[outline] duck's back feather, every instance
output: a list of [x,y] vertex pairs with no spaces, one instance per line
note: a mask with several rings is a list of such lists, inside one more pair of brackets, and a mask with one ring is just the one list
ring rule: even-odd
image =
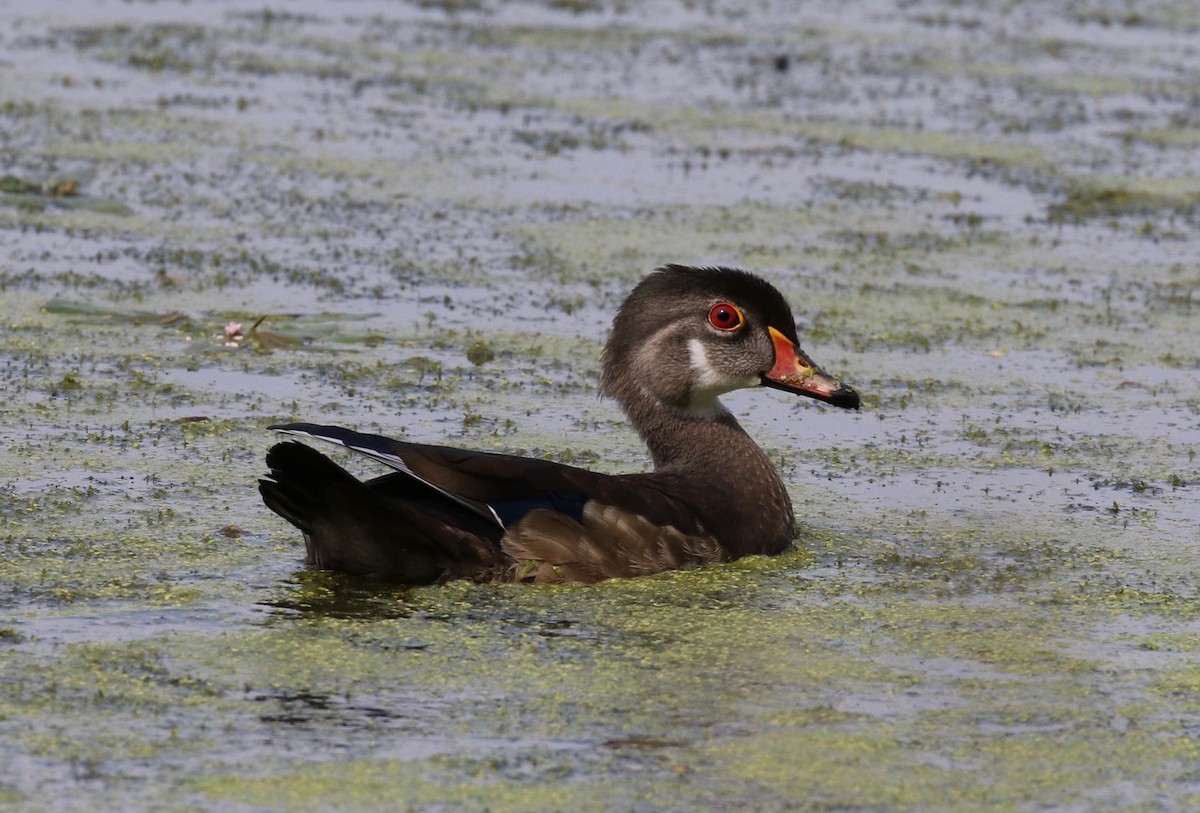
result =
[[338,427],[304,423],[293,423],[268,427],[281,432],[333,442],[385,463],[483,518],[491,518],[501,528],[510,527],[530,511],[541,508],[563,513],[580,522],[585,504],[591,499],[638,515],[655,525],[675,527],[687,534],[703,534],[693,506],[686,505],[667,493],[667,483],[655,475],[609,475],[541,459],[407,442]]
[[287,424],[278,430],[335,442],[393,466],[395,473],[361,482],[313,448],[294,442],[279,443],[267,453],[271,476],[259,484],[266,505],[304,532],[310,565],[408,583],[427,583],[443,577],[466,577],[486,580],[585,581],[639,575],[729,559],[719,544],[699,524],[694,509],[672,498],[654,475],[606,475],[544,460],[411,443],[315,424]]

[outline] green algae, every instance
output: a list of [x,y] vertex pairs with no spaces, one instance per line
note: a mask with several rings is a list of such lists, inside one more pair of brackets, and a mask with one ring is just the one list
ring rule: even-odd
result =
[[[6,435],[0,461],[0,805],[17,809],[856,810],[1194,809],[1195,510],[1195,322],[1194,179],[1174,171],[1192,144],[1186,106],[1195,62],[1168,37],[1160,50],[1109,46],[1086,31],[1054,43],[983,6],[901,10],[861,31],[771,17],[758,28],[739,9],[695,6],[676,33],[620,4],[592,20],[589,4],[543,4],[514,26],[471,3],[425,4],[418,20],[367,4],[365,16],[268,12],[174,23],[169,2],[149,21],[103,23],[11,38],[1,113],[15,178],[85,178],[94,204],[70,209],[25,188],[0,217],[12,239],[1,267],[0,367]],[[765,272],[796,306],[807,350],[866,393],[863,415],[830,414],[755,392],[729,403],[786,473],[801,523],[793,553],[681,574],[587,587],[516,589],[453,584],[411,591],[302,570],[300,535],[263,509],[254,491],[272,421],[300,418],[624,471],[646,466],[641,444],[595,389],[603,332],[622,294],[648,269],[667,261],[727,262]],[[1100,1],[1049,13],[1058,24],[1193,29],[1179,3],[1129,11]],[[54,47],[74,48],[79,67],[42,72]],[[231,320],[260,341],[226,347]],[[364,477],[380,469],[343,453],[336,458]]]
[[1070,185],[1063,200],[1051,206],[1048,215],[1051,222],[1079,222],[1089,217],[1139,215],[1145,215],[1160,210],[1174,211],[1182,213],[1195,212],[1200,205],[1200,177],[1177,177],[1166,179],[1127,178],[1119,181],[1093,178],[1078,180]]
[[800,120],[772,111],[743,112],[735,108],[724,109],[713,106],[702,109],[645,104],[626,100],[593,100],[589,99],[547,100],[530,99],[529,103],[561,107],[582,116],[653,123],[654,129],[693,146],[703,146],[715,152],[728,152],[739,150],[747,135],[768,136],[793,144],[798,139],[806,139],[840,147],[905,155],[919,155],[1005,167],[1049,171],[1053,162],[1041,151],[1028,145],[984,140],[947,132],[921,131],[883,126],[867,127],[848,122],[811,120]]
[[[233,714],[241,691],[323,730],[322,720],[343,725],[392,696],[421,696],[403,720],[374,725],[430,728],[466,750],[389,760],[371,756],[336,764],[213,766],[185,786],[216,800],[285,810],[302,801],[376,810],[383,796],[421,810],[449,804],[469,809],[598,808],[666,798],[781,800],[800,798],[835,806],[855,799],[873,809],[950,809],[972,799],[990,810],[1058,794],[1066,800],[1112,770],[1098,754],[1121,753],[1121,776],[1153,764],[1161,782],[1195,751],[1187,736],[1151,730],[1114,735],[1102,710],[1078,704],[1091,693],[1075,681],[1097,679],[1096,669],[1066,669],[1038,635],[1021,645],[1021,631],[1038,613],[1018,606],[973,611],[924,605],[894,606],[881,615],[854,601],[808,603],[787,582],[798,560],[762,561],[702,572],[596,588],[505,591],[501,619],[484,610],[495,603],[488,589],[465,585],[392,596],[407,615],[340,620],[317,614],[298,624],[277,622],[250,638],[170,641],[171,667],[164,670],[157,642],[77,649],[68,670],[101,668],[110,676],[94,686],[78,679],[33,709],[42,715],[71,698],[104,708],[170,708],[174,694]],[[632,746],[660,755],[625,783],[613,785]],[[888,668],[845,656],[863,646],[904,656],[903,666]],[[981,652],[968,626],[1010,631],[1011,642]],[[835,712],[827,704],[844,693],[848,682],[867,702],[864,713]],[[955,698],[925,711],[907,710],[902,698],[936,691]],[[948,656],[961,659],[954,671],[924,673],[919,664]],[[974,785],[974,765],[995,765],[995,787]],[[148,741],[145,746],[172,751],[213,747],[181,738],[181,744]],[[46,740],[42,753],[87,760],[94,752],[66,751]],[[497,737],[510,744],[495,755],[484,744]],[[1050,680],[1048,694],[1019,676]],[[721,724],[735,708],[741,722],[730,730]],[[141,746],[136,738],[122,746],[135,759]],[[1088,745],[1073,745],[1080,731],[1088,731]],[[1058,622],[1043,616],[1035,623],[1048,629]],[[294,698],[312,696],[308,712]],[[1060,734],[1029,734],[1048,725]],[[178,673],[200,683],[178,685]]]
[[1124,134],[1122,138],[1141,141],[1162,146],[1192,148],[1200,147],[1200,129],[1194,128],[1164,128],[1155,130],[1131,130]]
[[1150,4],[1143,8],[1133,9],[1118,9],[1102,2],[1086,2],[1077,4],[1071,11],[1072,17],[1082,22],[1098,24],[1106,28],[1113,26],[1128,28],[1161,28],[1165,30],[1186,32],[1195,31],[1200,24],[1195,19],[1192,6],[1182,0],[1167,0],[1163,2]]
[[[1049,72],[1045,67],[1011,62],[986,62],[979,60],[966,61],[952,58],[933,58],[923,55],[908,64],[915,70],[950,77],[969,77],[987,82],[1000,81],[1014,85],[1020,90],[1034,89],[1053,93],[1101,96],[1140,93],[1184,96],[1189,92],[1185,82],[1156,79],[1152,80],[1113,72],[1075,71],[1064,73]],[[1061,42],[1052,41],[1044,44],[1043,49],[1053,55],[1064,47]],[[1046,116],[1045,126],[1056,127],[1053,113]]]
[[[456,759],[434,760],[419,765],[398,761],[374,761],[357,764],[344,771],[316,764],[301,773],[262,778],[234,777],[213,777],[189,783],[189,788],[221,801],[257,805],[273,809],[286,809],[290,806],[312,804],[348,810],[372,809],[375,800],[384,799],[407,810],[432,810],[443,809],[491,811],[559,810],[602,811],[654,805],[654,800],[687,786],[685,766],[680,766],[681,778],[654,783],[641,778],[628,784],[615,782],[604,774],[620,775],[619,758],[614,755],[586,760],[595,772],[605,777],[591,780],[574,777],[579,762],[552,754],[527,753],[491,760]],[[465,773],[471,781],[460,781]]]

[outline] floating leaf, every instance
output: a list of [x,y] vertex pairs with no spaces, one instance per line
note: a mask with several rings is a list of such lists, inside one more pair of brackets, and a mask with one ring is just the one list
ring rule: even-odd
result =
[[187,327],[192,325],[192,321],[187,315],[177,311],[157,312],[134,309],[120,309],[56,298],[43,305],[43,310],[50,313],[100,321],[112,321],[136,324],[155,324],[164,326]]

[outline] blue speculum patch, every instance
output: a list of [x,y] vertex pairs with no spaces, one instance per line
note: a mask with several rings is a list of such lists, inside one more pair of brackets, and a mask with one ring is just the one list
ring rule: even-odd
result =
[[587,500],[577,495],[549,492],[543,499],[506,501],[489,503],[506,529],[513,526],[533,510],[544,509],[558,512],[566,515],[578,522],[583,522],[583,507]]

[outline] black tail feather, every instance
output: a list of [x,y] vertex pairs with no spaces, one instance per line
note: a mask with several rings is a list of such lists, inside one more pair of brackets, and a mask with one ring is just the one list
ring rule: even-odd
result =
[[452,568],[452,557],[418,526],[407,520],[405,511],[398,511],[395,502],[373,492],[369,485],[359,481],[324,455],[301,443],[287,442],[274,445],[266,455],[271,477],[259,481],[259,488],[266,506],[305,533],[309,563],[318,567],[413,584],[434,582]]
[[350,474],[323,455],[300,443],[279,443],[271,448],[266,457],[266,462],[271,471],[270,479],[259,479],[259,490],[267,507],[307,534],[311,533],[314,510],[325,502],[320,489],[329,483],[347,485],[359,483]]

